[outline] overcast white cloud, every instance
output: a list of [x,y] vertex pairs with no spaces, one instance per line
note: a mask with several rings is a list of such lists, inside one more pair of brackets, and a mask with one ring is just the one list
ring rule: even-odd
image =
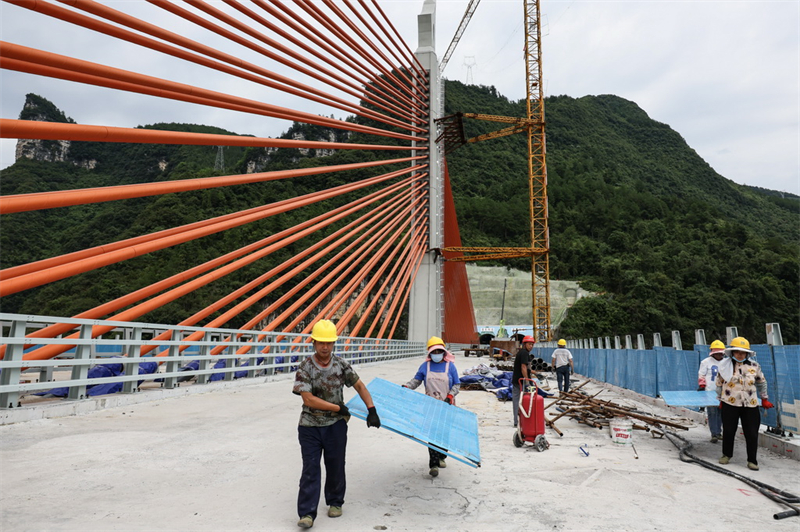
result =
[[[543,0],[543,65],[546,94],[574,96],[614,94],[635,102],[654,119],[672,126],[718,173],[736,182],[800,194],[800,2],[795,0],[725,1],[597,1]],[[203,123],[239,132],[265,136],[279,135],[288,125],[283,121],[78,85],[2,70],[2,118],[16,118],[28,91],[48,98],[79,123],[129,127],[164,121]],[[163,59],[162,55],[94,34],[5,3],[0,4],[2,40],[128,69],[314,113],[332,114],[329,109],[247,82]],[[466,81],[469,70],[475,84],[493,85],[510,99],[524,98],[523,0],[482,0],[445,73],[445,77]],[[191,34],[209,45],[223,47],[248,60],[282,71],[251,52],[232,46],[184,21],[141,1],[105,2],[182,34]],[[416,48],[416,18],[423,0],[380,0],[382,6],[412,49]],[[469,0],[437,1],[437,50],[443,55]],[[1,140],[0,169],[12,164],[15,140]]]

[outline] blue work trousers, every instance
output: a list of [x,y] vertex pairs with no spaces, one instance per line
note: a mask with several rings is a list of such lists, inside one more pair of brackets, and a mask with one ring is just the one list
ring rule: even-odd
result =
[[326,474],[324,494],[327,506],[343,506],[346,488],[345,467],[345,457],[348,427],[345,420],[341,419],[332,425],[321,427],[298,426],[298,438],[300,442],[303,466],[299,487],[298,501],[297,505],[299,518],[308,515],[316,519],[320,496],[321,480],[321,472],[320,459],[324,455]]
[[722,416],[721,409],[716,406],[708,406],[706,410],[708,418],[708,425],[710,432],[712,436],[722,436]]
[[570,384],[570,365],[564,365],[557,368],[556,369],[557,382],[559,391],[569,392]]

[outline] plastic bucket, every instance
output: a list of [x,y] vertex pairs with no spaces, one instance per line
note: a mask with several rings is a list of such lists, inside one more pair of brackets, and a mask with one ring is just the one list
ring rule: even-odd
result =
[[612,440],[613,443],[623,445],[630,445],[633,443],[632,439],[633,425],[632,421],[626,417],[614,417],[609,422],[609,427]]

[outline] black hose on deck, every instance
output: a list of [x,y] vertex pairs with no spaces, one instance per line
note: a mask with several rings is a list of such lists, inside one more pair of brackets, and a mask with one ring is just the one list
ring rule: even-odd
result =
[[[794,516],[800,516],[800,497],[794,495],[751,478],[739,474],[697,457],[693,455],[689,452],[693,446],[691,442],[676,433],[664,429],[664,433],[668,438],[680,451],[680,459],[685,462],[693,462],[712,470],[735,478],[749,485],[754,488],[765,496],[778,503],[786,506],[791,509],[789,510],[772,515],[776,520]],[[675,442],[676,439],[683,442],[682,446]]]

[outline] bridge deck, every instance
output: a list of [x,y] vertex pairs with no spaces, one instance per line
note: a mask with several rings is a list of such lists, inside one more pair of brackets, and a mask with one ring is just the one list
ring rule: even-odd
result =
[[[19,531],[282,530],[297,531],[295,506],[300,469],[300,453],[295,432],[301,400],[290,393],[291,379],[245,384],[217,391],[101,410],[83,415],[0,426],[0,529]],[[739,481],[681,461],[671,442],[634,431],[638,460],[628,446],[613,445],[608,433],[561,419],[562,439],[548,430],[549,450],[541,453],[528,446],[520,450],[512,445],[511,405],[481,391],[463,391],[458,404],[479,414],[482,467],[476,470],[454,461],[434,480],[427,475],[427,449],[388,431],[367,429],[362,420],[351,420],[348,456],[348,490],[343,517],[333,520],[321,513],[314,530],[632,530],[729,530],[764,525],[775,531],[796,530],[799,516],[774,522],[771,515],[784,509]],[[729,469],[796,494],[800,491],[799,463],[760,449],[761,472],[747,471],[740,441]],[[377,376],[400,384],[413,376],[421,358],[357,368],[365,383]],[[719,444],[709,444],[706,426],[695,426],[684,434],[694,442],[696,454],[715,462],[721,453]],[[459,371],[479,361],[458,355]],[[635,403],[610,391],[600,395],[607,399]],[[588,444],[590,456],[580,454],[579,445]],[[646,409],[668,415],[649,404]]]

